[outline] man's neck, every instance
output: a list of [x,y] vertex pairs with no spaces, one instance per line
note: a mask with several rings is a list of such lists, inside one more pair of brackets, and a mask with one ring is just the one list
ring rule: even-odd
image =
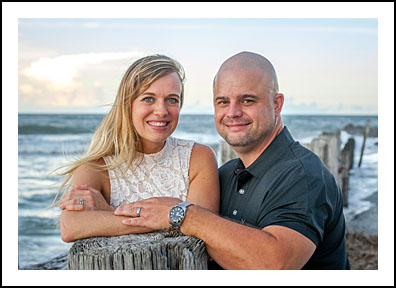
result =
[[261,145],[257,145],[248,150],[242,151],[236,151],[236,152],[238,156],[241,160],[246,168],[250,166],[265,150],[279,134],[283,129],[284,127],[283,123],[281,121],[276,123],[272,132],[267,139],[269,140],[264,141]]

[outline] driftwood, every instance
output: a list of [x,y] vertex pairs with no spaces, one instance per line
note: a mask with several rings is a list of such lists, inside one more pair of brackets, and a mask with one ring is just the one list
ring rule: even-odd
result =
[[205,245],[203,241],[194,237],[186,236],[180,233],[173,231],[156,231],[156,232],[141,234],[133,234],[110,237],[96,237],[78,240],[73,245],[69,251],[68,258],[68,269],[71,270],[202,270],[207,269],[207,262],[208,258]]

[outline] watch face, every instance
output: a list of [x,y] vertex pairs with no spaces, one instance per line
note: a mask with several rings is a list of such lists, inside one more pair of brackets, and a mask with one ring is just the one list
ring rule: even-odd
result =
[[184,218],[184,210],[180,207],[173,207],[170,211],[169,216],[172,222],[175,223],[180,223]]

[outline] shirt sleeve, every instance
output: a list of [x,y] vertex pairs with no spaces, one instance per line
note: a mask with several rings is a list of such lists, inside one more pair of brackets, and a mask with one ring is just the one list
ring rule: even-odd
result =
[[267,226],[274,225],[278,225],[290,228],[304,235],[314,242],[316,246],[323,240],[325,223],[331,209],[331,206],[326,199],[324,182],[320,179],[297,174],[286,175],[287,179],[279,182],[284,184],[269,189],[261,204],[261,208],[259,214],[257,226],[261,229]]

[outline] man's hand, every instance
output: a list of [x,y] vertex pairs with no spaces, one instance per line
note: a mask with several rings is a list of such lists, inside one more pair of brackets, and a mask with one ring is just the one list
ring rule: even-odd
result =
[[72,189],[62,197],[60,203],[59,207],[63,210],[75,211],[92,210],[112,211],[114,210],[106,201],[101,193],[97,190],[89,186],[84,184],[85,185],[78,185]]
[[[131,203],[121,206],[114,211],[114,215],[128,216],[133,218],[125,219],[122,222],[122,224],[132,226],[137,226],[150,228],[156,230],[170,230],[169,217],[169,212],[172,207],[177,204],[181,202],[181,200],[177,198],[165,197],[154,197],[147,199]],[[138,216],[138,208],[139,208],[140,212]]]

